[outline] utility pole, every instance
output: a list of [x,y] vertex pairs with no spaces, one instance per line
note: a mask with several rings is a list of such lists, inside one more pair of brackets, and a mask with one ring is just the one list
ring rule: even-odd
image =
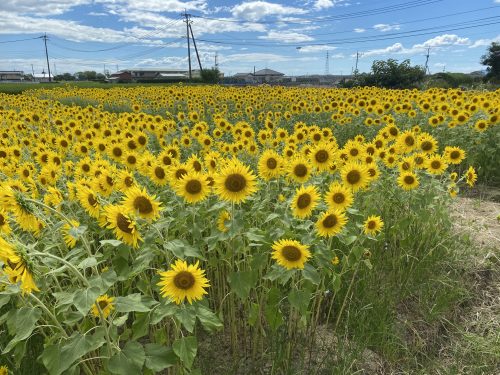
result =
[[203,71],[199,55],[196,44],[192,28],[191,24],[190,22],[189,27],[193,41],[193,43],[195,50],[200,70],[200,73],[204,72]]
[[218,54],[219,53],[215,52],[215,64],[214,66],[216,70],[218,67]]
[[46,56],[47,68],[48,68],[49,82],[51,82],[51,77],[49,61],[47,46],[47,41],[48,37],[47,37],[46,33],[45,33],[42,38],[44,40]]
[[425,73],[430,75],[430,71],[428,65],[429,58],[430,54],[430,47],[428,47],[427,52],[425,66]]
[[185,17],[186,29],[186,33],[188,52],[188,58],[189,76],[189,80],[193,79],[192,78],[191,60],[190,49],[190,39],[189,32],[190,26],[189,28],[191,14],[187,14],[186,9],[184,13],[185,14],[181,14]]
[[325,70],[325,75],[329,75],[329,51],[326,52]]
[[31,64],[32,71],[33,79],[35,78],[35,74],[33,64]]

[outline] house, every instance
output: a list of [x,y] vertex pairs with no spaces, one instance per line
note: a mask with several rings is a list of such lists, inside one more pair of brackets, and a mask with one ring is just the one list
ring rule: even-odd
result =
[[23,81],[24,77],[24,72],[22,71],[0,71],[0,82],[18,82]]
[[[45,82],[49,82],[49,75],[48,73],[43,72],[41,73],[35,73],[33,76],[33,80],[36,82],[40,82],[44,83]],[[50,76],[51,77],[51,81],[55,80],[52,74]]]
[[278,82],[284,77],[284,73],[278,72],[274,70],[266,68],[255,72],[253,74],[256,83],[263,83]]
[[[108,79],[111,82],[153,82],[157,81],[161,82],[168,81],[174,81],[185,80],[189,78],[189,74],[188,70],[176,69],[154,68],[135,68],[133,69],[129,69],[121,70],[110,75]],[[201,71],[194,69],[191,72],[192,78],[201,78]]]

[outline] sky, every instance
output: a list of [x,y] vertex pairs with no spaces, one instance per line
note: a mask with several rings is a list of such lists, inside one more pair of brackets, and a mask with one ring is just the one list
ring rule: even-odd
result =
[[[412,64],[424,66],[429,52],[428,67],[431,74],[443,71],[468,72],[484,69],[479,61],[492,41],[500,41],[500,0],[274,0],[270,1],[206,0],[3,0],[0,4],[0,70],[22,70],[26,73],[47,71],[43,34],[48,35],[47,46],[52,72],[57,74],[89,70],[114,73],[118,70],[136,68],[167,68],[188,69],[186,27],[183,12],[190,14],[191,25],[203,68],[213,67],[217,56],[218,67],[226,76],[266,68],[273,69],[289,75],[332,74],[352,74],[358,52],[358,68],[360,72],[369,71],[373,61],[391,58],[401,61],[409,58]],[[198,65],[191,40],[192,64],[194,70]]]

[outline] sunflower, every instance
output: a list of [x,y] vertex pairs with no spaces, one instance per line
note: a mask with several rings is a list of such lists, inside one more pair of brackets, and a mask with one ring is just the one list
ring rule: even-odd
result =
[[477,175],[475,169],[471,166],[470,166],[466,173],[466,183],[472,188],[477,180]]
[[126,169],[123,169],[118,172],[115,179],[116,181],[117,187],[120,191],[124,192],[136,185],[136,182],[134,176],[132,172]]
[[1,366],[0,369],[0,375],[8,375],[9,373],[9,371],[7,367],[5,366]]
[[3,271],[7,276],[10,282],[14,284],[21,283],[21,289],[24,294],[28,294],[34,291],[39,291],[33,279],[31,267],[23,255],[9,243],[0,236],[0,261],[4,262]]
[[448,166],[444,157],[443,157],[439,155],[435,154],[430,156],[428,160],[426,162],[426,167],[428,172],[435,175],[441,175],[445,171]]
[[352,205],[353,201],[353,197],[352,190],[343,185],[336,181],[331,183],[328,190],[324,196],[324,200],[328,206],[329,209],[335,209],[344,210]]
[[300,218],[306,218],[310,216],[317,205],[319,196],[316,186],[310,186],[304,187],[302,186],[296,190],[296,193],[292,200],[292,208],[293,216]]
[[226,222],[227,222],[231,219],[231,215],[230,214],[227,210],[222,210],[224,211],[221,211],[218,217],[217,224],[218,229],[222,232],[226,232],[228,231],[228,227],[226,226]]
[[205,276],[205,271],[199,268],[199,264],[198,260],[194,265],[188,265],[184,260],[176,260],[176,262],[172,265],[170,270],[159,273],[161,280],[157,285],[161,287],[160,290],[161,294],[164,298],[168,297],[173,300],[176,304],[180,304],[187,299],[190,304],[194,301],[203,299],[203,295],[207,294],[205,288],[210,286],[209,281]]
[[282,166],[282,159],[279,154],[272,150],[267,150],[262,153],[258,163],[258,172],[261,177],[265,180],[269,180],[272,178],[277,177],[281,174]]
[[70,249],[74,247],[75,247],[76,243],[79,237],[75,235],[74,231],[80,226],[79,222],[75,220],[71,220],[71,224],[69,223],[64,224],[62,228],[63,237],[66,244]]
[[90,188],[79,183],[76,188],[77,194],[77,198],[81,205],[85,210],[91,217],[98,218],[99,216],[100,207],[97,196],[94,193]]
[[451,147],[447,146],[444,151],[444,155],[446,159],[446,161],[452,164],[460,164],[462,161],[466,156],[466,152],[460,148],[458,147]]
[[370,176],[367,169],[365,165],[352,161],[347,163],[342,167],[341,172],[341,176],[344,186],[350,187],[354,192],[367,186],[370,181]]
[[9,221],[7,212],[3,209],[0,208],[0,234],[2,234],[9,235],[11,232],[11,228],[9,224]]
[[115,308],[113,303],[114,301],[114,297],[110,297],[106,294],[105,294],[98,297],[92,307],[91,311],[93,316],[96,317],[100,317],[102,312],[102,317],[106,319]]
[[412,172],[401,172],[397,180],[398,184],[398,185],[407,191],[417,188],[419,185],[419,181],[416,174]]
[[209,182],[203,174],[196,172],[190,172],[185,175],[179,180],[175,181],[174,189],[178,195],[182,197],[189,203],[195,203],[204,200],[207,196],[209,192]]
[[134,247],[134,248],[138,247],[138,241],[143,241],[137,229],[136,223],[133,220],[127,213],[128,209],[122,206],[109,205],[109,206],[104,207],[105,216],[107,224],[107,229],[113,229],[116,236],[120,240],[129,245]]
[[273,251],[272,258],[276,260],[278,264],[287,269],[303,269],[305,263],[311,256],[308,245],[301,244],[299,241],[287,239],[282,239],[274,242],[272,247]]
[[310,159],[312,163],[317,169],[321,171],[325,171],[329,169],[330,165],[334,162],[335,154],[336,149],[327,143],[320,143],[314,147],[311,151],[310,155]]
[[123,206],[127,209],[129,213],[136,215],[146,220],[151,221],[158,219],[160,216],[160,202],[155,200],[156,196],[151,196],[146,192],[145,188],[141,188],[137,186],[134,186],[126,191],[125,196],[122,202]]
[[310,178],[311,174],[311,168],[309,163],[306,159],[301,157],[298,157],[291,160],[288,165],[288,176],[293,180],[300,183],[304,183]]
[[215,175],[215,181],[214,185],[216,193],[224,200],[236,203],[241,203],[257,190],[257,188],[255,180],[256,178],[252,171],[245,165],[236,159],[231,161],[220,170],[220,172]]
[[336,209],[331,209],[321,214],[318,219],[316,223],[316,227],[318,234],[322,237],[329,237],[338,234],[343,228],[347,222],[347,218],[344,212],[340,210],[335,208]]
[[375,235],[383,229],[384,223],[381,219],[380,216],[372,215],[367,218],[364,223],[364,233],[366,234]]

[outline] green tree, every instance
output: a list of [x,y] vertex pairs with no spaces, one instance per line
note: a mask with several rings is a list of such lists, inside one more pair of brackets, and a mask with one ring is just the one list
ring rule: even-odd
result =
[[204,69],[201,73],[201,78],[204,83],[218,83],[220,78],[220,72],[217,68],[213,68],[211,69]]
[[74,75],[73,75],[70,73],[65,73],[61,74],[54,76],[54,80],[59,81],[74,81],[75,79]]
[[487,71],[486,80],[497,82],[500,82],[500,43],[494,42],[489,46],[486,54],[481,57],[481,64],[487,66]]
[[409,88],[414,87],[424,79],[425,75],[425,71],[423,67],[417,66],[411,66],[409,60],[405,60],[401,63],[393,59],[389,59],[386,61],[374,61],[372,65],[371,72],[367,78],[369,82],[368,83],[375,86],[387,88]]

